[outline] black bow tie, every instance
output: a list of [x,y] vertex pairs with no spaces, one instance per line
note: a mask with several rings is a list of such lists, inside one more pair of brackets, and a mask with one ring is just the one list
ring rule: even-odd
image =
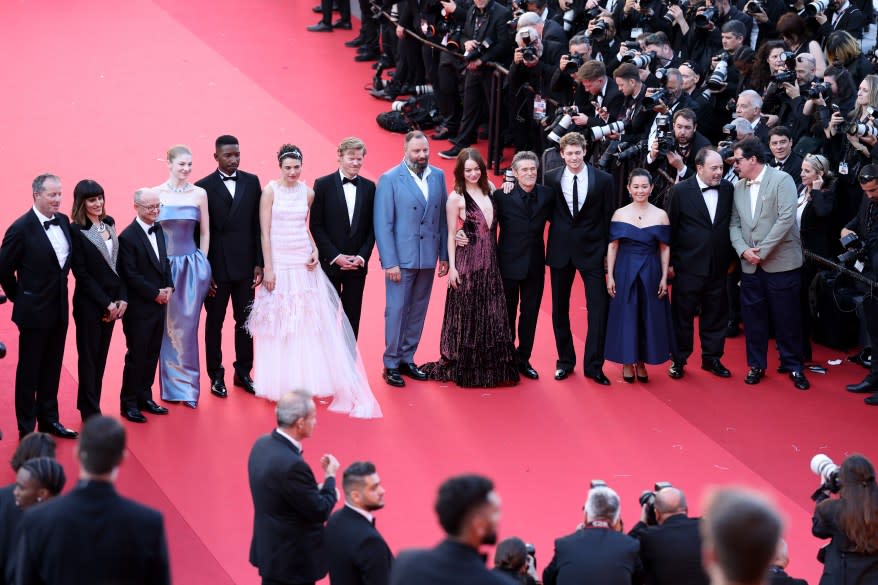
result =
[[223,181],[232,181],[236,182],[238,179],[237,175],[231,176],[221,175]]
[[773,166],[776,168],[780,168],[782,167],[784,163],[782,161],[776,160],[775,161]]
[[718,187],[714,187],[709,186],[701,188],[702,193],[712,190],[716,190],[717,188]]
[[51,219],[43,222],[43,226],[46,231],[50,230],[49,229],[52,225],[59,226],[60,226],[60,222],[58,218],[54,217]]
[[359,177],[350,178],[344,177],[343,176],[342,183],[344,185],[350,183],[354,185],[354,186],[358,186],[359,178]]
[[151,235],[155,233],[159,228],[158,224],[157,223],[148,228],[148,234]]

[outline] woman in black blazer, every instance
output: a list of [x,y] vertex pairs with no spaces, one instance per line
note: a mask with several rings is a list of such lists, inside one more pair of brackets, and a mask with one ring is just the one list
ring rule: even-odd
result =
[[123,316],[127,306],[127,293],[123,282],[118,275],[117,264],[119,245],[113,219],[105,214],[103,187],[93,180],[82,180],[74,188],[74,201],[71,217],[71,230],[74,249],[72,270],[77,281],[73,298],[73,315],[76,326],[76,336],[79,382],[77,404],[83,420],[100,412],[100,399],[103,376],[115,321]]

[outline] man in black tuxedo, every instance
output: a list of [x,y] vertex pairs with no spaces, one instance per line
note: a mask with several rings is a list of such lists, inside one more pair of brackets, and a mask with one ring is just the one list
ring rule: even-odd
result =
[[402,551],[394,564],[391,574],[390,585],[458,585],[462,583],[469,585],[515,585],[516,581],[504,574],[487,570],[485,559],[479,552],[480,546],[496,544],[498,523],[500,515],[500,500],[490,479],[476,475],[463,475],[448,479],[440,487],[435,507],[439,521],[447,537],[432,549]]
[[586,503],[584,523],[573,533],[556,540],[553,558],[543,571],[543,585],[571,585],[588,582],[606,585],[624,585],[639,584],[642,579],[642,566],[639,556],[639,544],[637,540],[620,532],[620,500],[616,492],[607,486],[600,486],[590,489]]
[[120,275],[128,291],[129,305],[122,319],[127,349],[124,362],[120,406],[122,416],[132,422],[143,423],[148,422],[142,411],[160,415],[168,414],[168,410],[153,401],[152,392],[164,330],[166,306],[173,290],[170,267],[166,252],[165,239],[161,227],[156,221],[161,206],[159,196],[156,192],[146,189],[139,189],[134,195],[135,220],[119,235],[120,249],[118,261]]
[[310,213],[310,228],[320,254],[322,268],[340,296],[343,308],[356,337],[358,333],[368,263],[374,247],[373,212],[376,183],[359,176],[366,150],[365,145],[359,138],[351,137],[343,140],[338,147],[338,171],[317,179],[314,184],[314,198]]
[[302,441],[310,437],[316,423],[316,408],[311,394],[305,390],[295,390],[281,397],[276,406],[277,427],[272,433],[259,437],[251,450],[248,462],[249,482],[254,509],[254,523],[249,562],[258,568],[263,585],[297,585],[312,584],[326,575],[328,568],[324,540],[324,525],[337,501],[335,476],[340,464],[332,454],[322,455],[321,462],[325,475],[323,486],[318,485],[310,467],[302,457]]
[[604,261],[607,251],[610,220],[615,210],[615,186],[611,175],[585,163],[586,141],[580,133],[572,132],[562,136],[559,145],[565,167],[546,173],[544,183],[554,191],[554,208],[547,244],[546,262],[550,268],[552,293],[552,318],[558,357],[555,380],[563,380],[574,370],[576,359],[570,324],[570,295],[575,274],[579,272],[585,286],[588,317],[588,325],[584,357],[584,375],[602,385],[609,385],[610,381],[602,371],[609,299],[606,287]]
[[33,207],[9,226],[0,248],[0,284],[8,298],[14,303],[12,319],[19,329],[19,353],[15,385],[15,404],[17,423],[20,438],[31,432],[39,422],[39,430],[64,438],[76,438],[78,433],[60,424],[57,399],[68,321],[68,275],[71,265],[72,242],[68,218],[59,212],[62,194],[61,180],[53,174],[41,174],[32,183]]
[[80,466],[80,483],[70,493],[28,510],[23,517],[20,527],[16,567],[16,584],[21,585],[55,584],[63,585],[123,583],[127,585],[163,585],[171,583],[166,539],[162,513],[120,496],[113,485],[124,457],[126,438],[124,428],[118,420],[97,414],[84,423],[76,451]]
[[702,354],[702,368],[720,377],[730,377],[730,371],[719,361],[724,352],[725,330],[729,316],[726,278],[732,258],[729,228],[734,191],[732,185],[723,179],[723,160],[717,152],[710,148],[701,148],[694,157],[695,175],[675,185],[670,192],[667,211],[670,221],[670,236],[671,264],[673,271],[672,317],[678,346],[668,373],[672,379],[683,378],[685,365],[693,350],[694,320],[700,306],[699,328]]
[[325,537],[329,562],[330,585],[388,585],[393,556],[385,541],[376,528],[373,513],[384,506],[384,490],[374,465],[370,462],[355,462],[344,471],[342,483],[345,496],[345,506],[334,513],[327,522]]
[[628,534],[640,541],[640,557],[644,568],[645,582],[651,585],[708,585],[709,580],[701,564],[701,538],[699,530],[699,518],[688,518],[688,508],[685,496],[681,490],[671,487],[667,487],[656,492],[654,507],[658,525],[647,525],[649,504],[643,504],[641,518]]
[[773,157],[769,164],[774,167],[785,172],[791,176],[796,185],[801,184],[801,169],[803,161],[803,157],[793,151],[794,136],[791,130],[785,126],[778,126],[771,129],[768,134],[768,145]]
[[250,374],[253,364],[253,341],[244,327],[254,295],[254,290],[262,281],[262,259],[259,216],[261,186],[258,176],[239,170],[240,154],[238,139],[227,134],[216,138],[214,156],[219,169],[195,183],[207,191],[211,236],[208,257],[212,272],[211,288],[205,302],[206,315],[205,330],[205,351],[207,371],[210,377],[212,394],[222,398],[228,397],[222,361],[222,330],[229,301],[231,299],[235,324],[235,341],[234,384],[253,394],[254,388]]

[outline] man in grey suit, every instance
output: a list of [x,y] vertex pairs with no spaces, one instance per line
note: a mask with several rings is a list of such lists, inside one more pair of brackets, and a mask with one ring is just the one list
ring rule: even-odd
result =
[[799,304],[800,274],[803,258],[798,226],[796,220],[797,194],[795,184],[789,175],[765,164],[767,155],[761,141],[755,137],[746,137],[734,145],[734,167],[740,179],[735,187],[730,229],[731,242],[741,260],[741,306],[744,325],[749,371],[744,380],[748,384],[758,384],[765,373],[769,336],[769,318],[773,323],[781,361],[780,372],[788,372],[797,390],[808,390],[809,383],[803,372],[800,311]]
[[405,137],[404,160],[397,166],[384,173],[378,181],[374,207],[374,228],[381,264],[386,276],[385,344],[383,378],[391,386],[401,387],[405,385],[402,374],[417,380],[425,380],[427,375],[414,364],[414,356],[421,336],[432,287],[433,275],[438,257],[440,277],[446,276],[448,269],[446,210],[447,190],[443,171],[429,164],[429,142],[421,131],[411,131]]

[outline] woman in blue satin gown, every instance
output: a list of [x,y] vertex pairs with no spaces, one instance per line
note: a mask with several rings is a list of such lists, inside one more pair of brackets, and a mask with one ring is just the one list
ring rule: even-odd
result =
[[674,340],[667,284],[670,254],[668,242],[670,237],[669,219],[665,211],[649,203],[653,185],[651,175],[645,169],[634,169],[628,177],[628,190],[633,202],[614,212],[610,226],[610,240],[607,256],[607,289],[611,298],[605,347],[605,359],[623,364],[623,381],[633,384],[635,377],[642,382],[648,381],[645,364],[660,364],[668,361],[673,350]]
[[[207,258],[210,236],[207,196],[204,190],[188,182],[192,167],[192,154],[186,146],[177,145],[168,150],[167,157],[170,173],[169,180],[153,189],[160,194],[162,207],[158,218],[165,236],[174,290],[167,306],[165,331],[160,352],[160,382],[162,399],[169,402],[180,402],[191,408],[196,408],[200,393],[200,374],[198,332],[202,305],[210,287],[211,271]],[[195,238],[196,230],[199,235],[198,246]]]

